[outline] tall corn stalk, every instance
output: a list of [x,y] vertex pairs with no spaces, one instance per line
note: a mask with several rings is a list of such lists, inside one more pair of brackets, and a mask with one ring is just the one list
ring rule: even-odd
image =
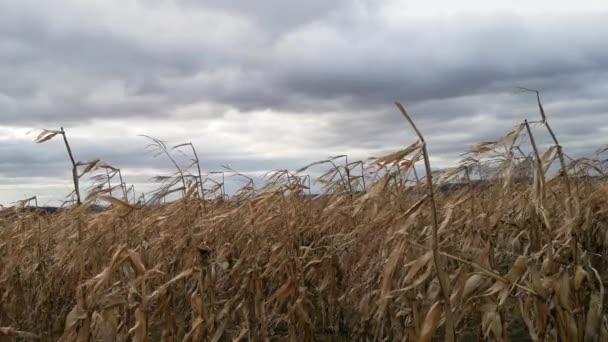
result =
[[434,187],[432,179],[432,172],[430,163],[425,139],[401,103],[396,102],[396,105],[402,114],[406,119],[417,135],[420,142],[425,166],[427,182],[427,188],[429,200],[429,206],[431,210],[432,228],[432,242],[433,260],[438,280],[440,285],[445,307],[446,321],[446,333],[445,335],[446,341],[456,341],[455,322],[450,303],[450,285],[449,278],[446,272],[444,263],[440,252],[438,232],[439,227],[438,222],[434,191]]
[[59,130],[48,130],[44,129],[38,136],[35,140],[36,143],[43,143],[49,141],[57,135],[61,135],[63,139],[65,147],[72,165],[72,178],[74,186],[74,193],[76,197],[76,201],[77,205],[81,205],[81,200],[79,187],[79,183],[78,168],[77,163],[74,157],[69,143],[67,138],[67,134],[62,126]]

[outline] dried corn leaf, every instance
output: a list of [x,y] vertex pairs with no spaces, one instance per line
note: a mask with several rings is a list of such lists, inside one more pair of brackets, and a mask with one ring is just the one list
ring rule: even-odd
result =
[[417,340],[419,342],[429,342],[434,336],[441,319],[442,313],[442,306],[439,302],[435,302],[430,308],[426,315]]

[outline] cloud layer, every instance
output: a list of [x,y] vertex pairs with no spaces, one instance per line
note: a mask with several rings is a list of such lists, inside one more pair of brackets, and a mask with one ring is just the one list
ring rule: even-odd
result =
[[[233,0],[49,1],[44,7],[34,0],[0,0],[0,175],[1,203],[36,194],[36,185],[61,183],[66,175],[66,159],[59,141],[37,146],[26,132],[34,128],[65,126],[71,134],[79,160],[101,158],[124,168],[133,178],[129,181],[144,184],[148,177],[166,167],[143,152],[146,142],[137,134],[149,134],[177,143],[192,140],[201,152],[207,170],[225,163],[244,171],[259,172],[279,167],[294,168],[335,153],[347,153],[362,157],[390,150],[412,141],[411,133],[393,106],[395,100],[403,100],[428,137],[435,165],[446,166],[472,143],[496,137],[522,118],[536,116],[534,97],[514,92],[519,85],[543,90],[546,108],[565,146],[578,154],[600,146],[608,104],[605,97],[608,87],[608,10],[603,2],[547,2],[543,5],[490,5],[466,0],[456,8],[452,2],[376,1],[309,1],[296,3],[274,0],[256,2]],[[50,199],[58,189],[47,191]]]

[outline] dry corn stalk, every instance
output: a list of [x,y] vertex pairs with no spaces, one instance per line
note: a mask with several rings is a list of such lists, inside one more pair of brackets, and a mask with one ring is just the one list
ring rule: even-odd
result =
[[[26,204],[0,210],[0,324],[34,332],[48,340],[77,341],[95,340],[112,341],[276,340],[309,341],[338,336],[350,340],[429,340],[471,335],[477,340],[605,341],[608,337],[604,292],[608,243],[608,188],[601,178],[607,162],[602,148],[590,158],[573,160],[562,168],[558,144],[541,151],[541,145],[522,143],[526,135],[532,141],[535,125],[523,121],[497,140],[478,143],[457,166],[441,171],[431,170],[424,137],[397,152],[363,162],[349,162],[346,156],[337,156],[296,171],[275,170],[259,188],[250,179],[238,195],[226,199],[222,172],[241,175],[229,168],[206,177],[179,165],[176,174],[162,178],[161,190],[146,204],[134,204],[103,191],[92,194],[80,206],[49,213]],[[306,195],[306,168],[330,168],[320,176],[324,191],[316,196]],[[101,160],[79,165],[90,172],[103,169]],[[99,213],[90,209],[95,201],[112,204]],[[550,165],[559,160],[562,174],[550,175]],[[178,200],[163,202],[171,192],[182,194]],[[16,330],[3,328],[4,337],[17,334]],[[103,189],[115,189],[104,177]],[[422,160],[426,173],[415,170]]]

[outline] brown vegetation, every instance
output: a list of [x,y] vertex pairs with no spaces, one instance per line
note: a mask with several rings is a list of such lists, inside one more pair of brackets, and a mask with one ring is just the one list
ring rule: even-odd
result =
[[[45,340],[78,341],[215,341],[328,340],[328,336],[374,341],[416,341],[472,339],[554,341],[604,341],[608,339],[604,290],[608,236],[608,187],[592,175],[603,175],[602,149],[591,158],[568,160],[549,126],[539,99],[541,122],[524,121],[499,140],[476,145],[458,166],[432,175],[424,138],[399,104],[399,108],[416,130],[418,139],[402,151],[363,163],[329,159],[330,171],[321,177],[326,196],[305,196],[305,168],[295,174],[277,170],[260,190],[249,181],[242,191],[226,201],[222,185],[204,190],[200,171],[192,177],[181,170],[144,206],[96,192],[81,205],[51,214],[12,208],[0,213],[0,325],[36,333]],[[539,125],[546,128],[554,143],[545,151],[540,151],[532,134]],[[98,199],[112,203],[109,210],[93,213],[87,208]],[[164,204],[157,199],[179,191],[182,199]],[[452,183],[465,184],[445,192],[433,190]],[[414,168],[417,162],[424,163],[427,173],[421,177]],[[554,160],[559,168],[555,174],[548,171]],[[528,137],[530,155],[521,152]],[[2,334],[16,334],[14,329],[2,328]]]

